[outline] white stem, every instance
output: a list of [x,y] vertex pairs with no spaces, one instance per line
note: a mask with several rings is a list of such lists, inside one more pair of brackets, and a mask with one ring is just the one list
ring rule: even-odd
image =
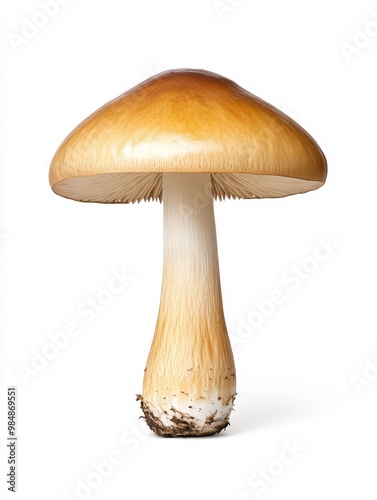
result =
[[218,432],[227,426],[235,395],[235,368],[223,312],[220,282],[216,236],[210,174],[167,173],[163,175],[164,231],[164,260],[160,309],[154,337],[145,372],[142,405],[147,422],[156,433],[161,435],[184,436],[208,435]]

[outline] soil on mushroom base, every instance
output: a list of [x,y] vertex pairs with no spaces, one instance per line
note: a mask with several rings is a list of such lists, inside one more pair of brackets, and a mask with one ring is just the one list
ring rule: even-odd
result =
[[[171,409],[174,415],[171,419],[172,425],[168,427],[150,410],[148,403],[145,402],[141,394],[136,395],[136,400],[140,401],[140,405],[144,415],[140,417],[145,419],[146,422],[153,432],[160,436],[167,437],[199,437],[208,436],[220,433],[223,430],[230,425],[228,420],[220,422],[214,428],[211,432],[204,433],[196,423],[194,417],[186,413],[182,412],[171,406]],[[214,422],[216,411],[206,419],[206,424],[210,425]]]

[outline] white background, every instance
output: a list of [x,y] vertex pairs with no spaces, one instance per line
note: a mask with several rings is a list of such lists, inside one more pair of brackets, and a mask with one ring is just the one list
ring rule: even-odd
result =
[[[287,499],[376,499],[377,431],[377,369],[376,310],[376,172],[377,4],[369,1],[227,0],[156,1],[74,0],[57,3],[46,19],[39,1],[1,2],[1,211],[0,234],[2,310],[1,472],[6,471],[6,385],[18,387],[18,496],[19,500],[125,499],[169,498],[210,500]],[[215,207],[224,305],[229,332],[233,338],[238,380],[236,405],[229,428],[218,436],[198,439],[163,439],[153,435],[142,422],[135,394],[141,391],[143,371],[157,318],[162,264],[162,205],[155,203],[109,206],[73,202],[54,195],[48,184],[49,163],[60,142],[79,122],[104,103],[160,70],[185,67],[202,68],[224,75],[292,116],[316,139],[328,158],[329,174],[325,186],[316,192],[279,199],[216,202]],[[114,270],[132,276],[127,287],[88,323],[76,312],[81,303],[105,290]],[[69,322],[76,322],[81,332],[29,377],[21,374]],[[240,324],[278,287],[286,299],[249,334],[239,337]],[[281,278],[303,264],[312,268],[295,291]],[[312,261],[320,237],[335,247],[320,263]],[[287,464],[282,458],[288,442],[297,448]],[[7,497],[5,480],[2,474],[0,489]]]

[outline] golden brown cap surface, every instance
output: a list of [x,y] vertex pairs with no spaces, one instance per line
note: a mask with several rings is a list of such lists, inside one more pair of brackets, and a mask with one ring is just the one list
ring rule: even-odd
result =
[[162,198],[162,174],[166,172],[211,172],[213,196],[222,198],[226,196],[244,198],[285,196],[317,189],[325,182],[327,170],[325,157],[313,138],[295,122],[283,113],[222,76],[202,70],[174,70],[161,73],[143,82],[102,107],[77,126],[60,146],[52,161],[49,177],[51,186],[55,193],[75,200],[114,203]]

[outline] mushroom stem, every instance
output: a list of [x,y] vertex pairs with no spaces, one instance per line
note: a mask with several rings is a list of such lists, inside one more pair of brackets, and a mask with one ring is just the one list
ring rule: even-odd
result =
[[164,259],[160,308],[155,332],[145,371],[141,404],[147,423],[156,434],[164,436],[199,436],[215,434],[227,427],[235,396],[235,366],[224,317],[221,293],[215,225],[210,173],[168,173],[163,175],[164,233]]

